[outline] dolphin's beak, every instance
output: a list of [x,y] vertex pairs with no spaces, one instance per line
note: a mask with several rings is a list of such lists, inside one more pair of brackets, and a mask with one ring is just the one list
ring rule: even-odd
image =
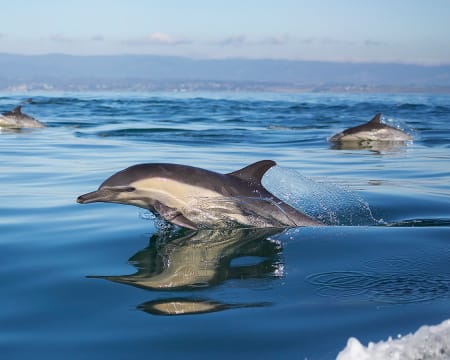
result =
[[108,201],[108,198],[103,190],[97,190],[92,192],[81,195],[77,198],[77,202],[81,204],[84,204],[96,202]]
[[91,203],[96,202],[112,202],[117,198],[118,194],[132,192],[136,190],[133,186],[118,186],[116,187],[102,187],[95,191],[81,195],[77,198],[77,202],[83,204]]

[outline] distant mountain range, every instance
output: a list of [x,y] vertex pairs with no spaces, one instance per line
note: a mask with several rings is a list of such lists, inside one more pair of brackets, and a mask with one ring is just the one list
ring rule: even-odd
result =
[[317,90],[336,87],[369,89],[383,87],[406,88],[419,89],[423,88],[446,89],[450,88],[450,65],[428,66],[388,63],[352,63],[282,60],[222,59],[195,59],[184,57],[143,55],[79,56],[59,54],[37,55],[0,54],[0,89],[6,90],[29,89],[63,89],[68,87],[83,89],[105,89],[143,87],[149,89],[161,87],[197,86],[221,88],[225,87],[257,88],[261,87],[278,88],[305,88]]

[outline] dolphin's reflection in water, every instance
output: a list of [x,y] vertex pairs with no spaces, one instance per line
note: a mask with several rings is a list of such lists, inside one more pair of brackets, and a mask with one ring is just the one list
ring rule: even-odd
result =
[[270,305],[270,303],[266,302],[243,304],[229,304],[198,298],[173,298],[171,299],[167,299],[151,301],[146,302],[137,306],[138,309],[153,315],[187,315],[208,313],[238,308],[261,307]]
[[[172,290],[182,291],[202,289],[218,285],[230,279],[279,277],[283,275],[283,265],[281,261],[281,243],[271,238],[282,231],[279,229],[234,228],[236,229],[204,230],[195,231],[189,230],[180,230],[176,232],[163,232],[157,233],[152,236],[148,247],[138,252],[129,259],[130,263],[137,268],[137,272],[129,275],[113,276],[88,276],[151,290]],[[262,302],[247,304],[227,304],[197,297],[179,297],[171,299],[167,299],[147,302],[138,306],[139,309],[152,314],[161,314],[172,315],[205,313],[243,307],[257,307],[270,305]]]

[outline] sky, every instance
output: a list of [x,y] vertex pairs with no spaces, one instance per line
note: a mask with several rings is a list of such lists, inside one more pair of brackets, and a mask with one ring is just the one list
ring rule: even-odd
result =
[[171,55],[205,59],[240,58],[367,62],[390,62],[432,65],[441,64],[450,64],[450,0],[207,0],[66,0],[62,1],[46,0],[0,0],[1,15],[0,28],[0,53],[31,54],[60,53],[78,55],[144,54]]

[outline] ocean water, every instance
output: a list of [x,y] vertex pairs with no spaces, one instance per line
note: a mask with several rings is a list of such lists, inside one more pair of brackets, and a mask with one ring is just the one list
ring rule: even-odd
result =
[[[29,96],[34,100],[22,110],[47,124],[45,129],[0,132],[0,355],[6,359],[118,359],[145,357],[156,359],[192,358],[335,359],[352,337],[364,345],[414,333],[419,327],[437,325],[450,318],[450,96],[431,94],[376,94],[168,93],[89,93],[48,93],[0,94],[0,112],[7,111]],[[94,190],[110,175],[133,164],[147,162],[170,162],[201,167],[220,172],[230,172],[262,159],[274,159],[278,164],[263,177],[264,186],[284,200],[325,222],[328,226],[271,230],[251,229],[203,230],[193,234],[185,231],[168,231],[145,210],[117,204],[76,204],[76,196]],[[376,112],[383,112],[386,121],[412,134],[415,141],[404,145],[387,144],[361,148],[338,148],[326,141],[332,134],[370,119]]]

